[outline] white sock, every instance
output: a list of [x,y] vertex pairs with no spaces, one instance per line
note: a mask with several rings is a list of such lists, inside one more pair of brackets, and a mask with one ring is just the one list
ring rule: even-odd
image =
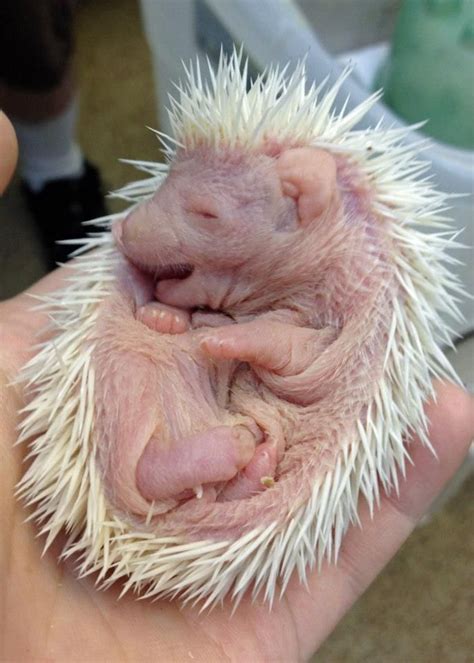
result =
[[17,135],[19,146],[19,167],[21,176],[33,191],[37,192],[49,181],[62,178],[79,177],[84,173],[84,159],[81,149],[74,139],[76,126],[77,112],[77,101],[75,98],[64,112],[50,120],[38,123],[26,123],[11,117]]

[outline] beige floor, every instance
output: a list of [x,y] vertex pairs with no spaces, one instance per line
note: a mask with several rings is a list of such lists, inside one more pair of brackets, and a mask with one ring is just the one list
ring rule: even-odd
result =
[[[474,506],[474,482],[471,478],[456,495],[427,525],[418,529],[365,595],[344,619],[316,656],[314,661],[358,663],[369,661],[388,663],[425,663],[432,662],[465,663],[474,660],[474,634],[472,624],[474,600],[472,570]],[[149,59],[140,28],[136,3],[132,0],[91,0],[82,4],[78,18],[78,74],[81,92],[80,140],[89,157],[100,166],[108,189],[113,189],[133,177],[133,170],[117,161],[118,157],[159,158],[158,143],[144,126],[156,124]],[[39,277],[43,270],[33,226],[25,210],[17,187],[13,186],[0,205],[0,299],[14,294]],[[457,362],[466,381],[474,382],[473,343],[461,348]]]

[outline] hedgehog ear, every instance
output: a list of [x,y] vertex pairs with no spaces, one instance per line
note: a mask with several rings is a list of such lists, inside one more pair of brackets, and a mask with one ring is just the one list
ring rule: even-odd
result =
[[299,217],[302,226],[307,226],[314,220],[319,218],[327,209],[337,194],[336,165],[334,157],[329,153],[321,149],[309,147],[290,148],[282,152],[276,162],[278,175],[279,175],[283,194],[296,199]]

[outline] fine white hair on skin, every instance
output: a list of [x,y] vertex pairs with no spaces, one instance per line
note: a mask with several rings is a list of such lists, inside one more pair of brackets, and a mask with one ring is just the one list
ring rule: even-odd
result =
[[[19,380],[29,395],[20,428],[19,443],[28,442],[30,464],[18,486],[18,495],[31,509],[30,519],[37,521],[47,549],[62,530],[67,534],[62,556],[79,558],[79,575],[95,574],[97,585],[103,589],[121,579],[124,593],[132,591],[144,597],[178,598],[185,603],[199,603],[204,610],[230,596],[236,606],[247,589],[271,603],[284,591],[294,571],[304,583],[309,570],[320,567],[325,558],[336,563],[343,536],[350,525],[358,522],[357,503],[361,496],[373,512],[379,501],[379,485],[385,492],[397,491],[409,457],[407,444],[412,432],[429,448],[424,402],[434,395],[431,383],[433,376],[458,380],[439,346],[451,344],[451,331],[444,321],[446,315],[461,318],[456,299],[463,289],[448,268],[453,260],[445,251],[458,245],[446,213],[448,196],[435,190],[428,179],[419,178],[428,166],[417,158],[417,148],[402,142],[409,129],[352,129],[378,99],[377,93],[346,115],[333,111],[335,97],[349,71],[345,71],[333,87],[307,85],[304,63],[299,63],[289,77],[286,69],[270,68],[247,87],[247,66],[236,51],[230,58],[222,55],[216,72],[211,69],[211,85],[203,84],[199,66],[190,65],[169,110],[174,135],[163,138],[168,161],[173,159],[175,146],[207,144],[258,148],[269,135],[349,156],[373,186],[373,211],[388,221],[397,283],[403,297],[393,299],[382,379],[367,407],[365,420],[357,422],[358,437],[341,449],[334,467],[318,478],[306,503],[290,509],[281,521],[255,529],[231,541],[189,541],[182,537],[162,536],[149,528],[137,526],[113,509],[104,492],[97,460],[94,432],[94,375],[91,334],[97,319],[98,304],[111,292],[118,255],[109,229],[114,221],[124,217],[127,212],[102,218],[103,232],[91,236],[75,251],[79,259],[69,266],[69,284],[60,291],[40,297],[39,307],[50,312],[50,335],[22,371]],[[115,194],[133,206],[151,197],[169,172],[166,164],[132,160],[148,177],[128,185]],[[146,524],[150,524],[153,503]]]

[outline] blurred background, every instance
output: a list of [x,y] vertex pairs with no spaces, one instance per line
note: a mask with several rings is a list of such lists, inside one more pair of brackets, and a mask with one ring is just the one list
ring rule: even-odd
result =
[[[446,190],[472,192],[472,103],[474,91],[474,43],[473,0],[302,0],[294,4],[272,0],[255,3],[220,0],[72,0],[67,3],[73,17],[74,40],[66,29],[70,16],[59,13],[54,26],[68,64],[54,85],[59,91],[44,104],[45,88],[21,79],[9,80],[13,47],[1,36],[10,33],[12,0],[1,0],[0,13],[0,107],[9,114],[16,113],[20,145],[25,145],[18,175],[0,202],[0,300],[15,295],[47,272],[57,257],[52,243],[57,235],[73,234],[83,213],[103,209],[102,193],[114,190],[140,175],[118,159],[162,160],[159,144],[147,126],[166,129],[166,116],[162,111],[171,78],[181,69],[180,60],[200,51],[215,55],[221,42],[244,39],[254,68],[259,70],[273,53],[272,61],[308,53],[308,68],[321,80],[327,71],[338,72],[337,62],[350,58],[358,64],[351,85],[354,98],[382,82],[390,92],[390,104],[401,121],[413,122],[430,114],[422,104],[432,96],[431,133],[437,142],[429,154],[438,179]],[[314,661],[346,662],[381,661],[389,663],[434,661],[465,662],[473,660],[474,645],[472,568],[474,507],[474,481],[471,475],[451,488],[452,495],[415,533],[315,656]],[[450,357],[466,385],[474,385],[474,342],[472,338],[472,309],[465,308],[467,322],[460,330],[465,336]],[[453,213],[458,226],[471,224],[466,243],[472,235],[472,199],[463,199]],[[43,14],[28,15],[28,0],[19,0],[15,6],[22,11],[22,40],[27,38],[26,26],[45,19]],[[455,89],[442,99],[434,93],[442,88],[438,78],[425,74],[433,69]],[[472,278],[472,252],[468,249],[461,257],[468,265],[461,274],[467,289]],[[51,154],[56,128],[70,145],[64,153]],[[58,208],[72,218],[68,231],[59,221]],[[121,203],[106,198],[105,204],[110,212],[121,210]],[[252,3],[257,13],[244,14]],[[27,96],[15,93],[33,87]],[[389,58],[389,44],[393,38],[395,45]],[[429,20],[421,23],[425,11]],[[416,109],[424,115],[413,117]]]

